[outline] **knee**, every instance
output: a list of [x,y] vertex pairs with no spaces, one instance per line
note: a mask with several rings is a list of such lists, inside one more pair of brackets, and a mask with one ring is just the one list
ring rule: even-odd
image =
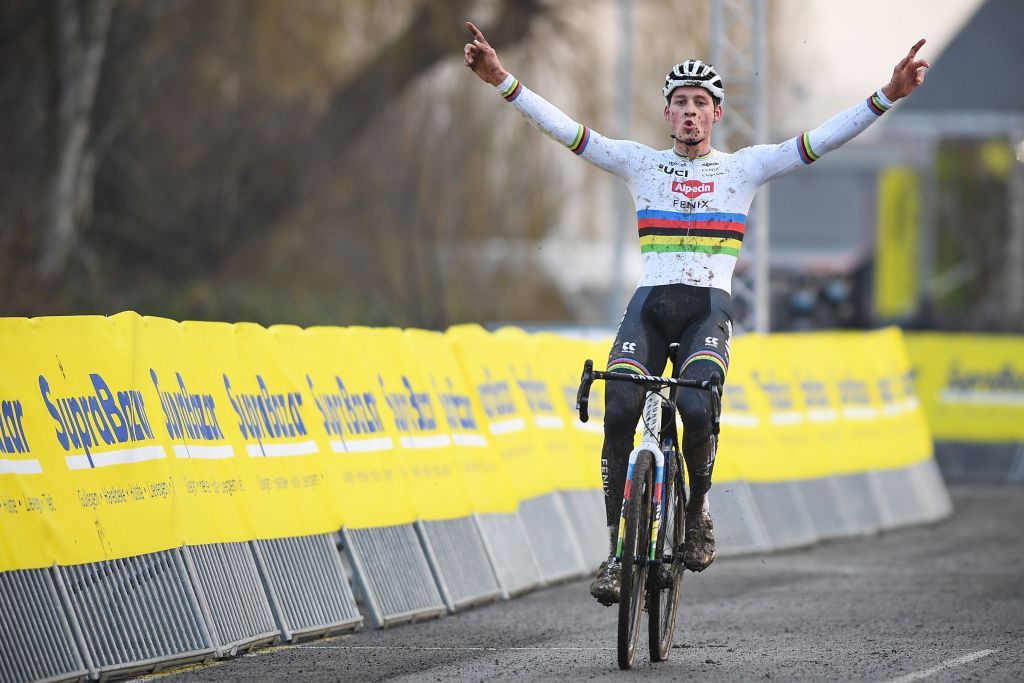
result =
[[637,420],[636,416],[632,416],[628,406],[621,403],[614,403],[610,402],[606,407],[605,412],[605,431],[614,433],[631,432],[635,429]]
[[[613,387],[610,382],[606,390],[605,413],[604,419],[606,432],[613,433],[626,433],[631,435],[635,430],[639,416],[639,412],[636,399],[630,391],[621,391],[619,387]],[[630,389],[633,387],[620,387],[626,389]]]
[[677,404],[681,413],[686,437],[688,441],[697,438],[705,438],[711,434],[713,425],[712,407],[710,398],[704,390],[686,389],[678,391],[677,398]]

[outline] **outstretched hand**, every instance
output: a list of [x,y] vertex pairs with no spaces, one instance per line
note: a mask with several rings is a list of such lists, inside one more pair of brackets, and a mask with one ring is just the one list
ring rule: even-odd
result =
[[469,68],[482,80],[496,86],[502,83],[509,73],[502,67],[493,48],[489,44],[481,31],[473,23],[466,21],[465,26],[473,36],[472,42],[465,45],[464,50],[464,64]]
[[883,94],[891,101],[895,101],[908,95],[923,83],[926,71],[930,66],[926,59],[917,60],[916,56],[920,48],[927,42],[922,38],[912,47],[907,55],[895,66],[890,82],[882,88]]

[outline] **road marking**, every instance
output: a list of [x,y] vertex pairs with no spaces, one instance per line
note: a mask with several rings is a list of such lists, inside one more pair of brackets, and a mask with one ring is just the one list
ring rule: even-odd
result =
[[556,646],[540,647],[494,647],[472,646],[348,646],[340,645],[336,646],[318,645],[296,645],[294,649],[328,649],[351,650],[406,650],[411,651],[415,650],[430,651],[481,651],[488,652],[511,651],[546,651],[559,650],[582,651],[611,651],[617,649],[612,647],[576,647],[568,646],[560,647]]
[[904,676],[889,681],[889,683],[908,683],[927,678],[947,669],[969,663],[992,654],[997,650],[987,649],[945,661],[930,668],[908,674]]

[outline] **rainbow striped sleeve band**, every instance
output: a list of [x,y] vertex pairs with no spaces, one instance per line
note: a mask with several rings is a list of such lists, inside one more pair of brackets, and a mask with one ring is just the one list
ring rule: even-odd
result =
[[510,73],[502,83],[496,86],[499,92],[505,100],[511,102],[518,98],[522,91],[522,86],[518,79]]
[[880,116],[888,110],[893,104],[893,102],[889,101],[882,92],[878,90],[866,99],[869,110],[877,116]]
[[821,156],[815,153],[811,146],[809,135],[808,133],[804,133],[797,138],[796,138],[798,150],[801,160],[806,164],[810,164],[819,159]]
[[573,152],[576,156],[582,155],[586,148],[590,138],[590,129],[578,123],[578,131],[572,143],[568,146],[569,150]]

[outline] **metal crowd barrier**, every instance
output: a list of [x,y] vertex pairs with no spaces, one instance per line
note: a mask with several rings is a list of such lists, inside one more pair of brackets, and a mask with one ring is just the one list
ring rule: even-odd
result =
[[420,521],[415,525],[445,605],[452,613],[469,606],[502,598],[502,592],[476,523],[472,517],[438,521]]
[[180,548],[169,550],[133,557],[80,565],[55,567],[55,578],[74,629],[82,634],[81,647],[87,669],[91,677],[151,670],[159,665],[206,659],[216,652],[183,561]]
[[566,512],[573,529],[576,531],[585,565],[588,570],[595,569],[608,556],[609,544],[603,492],[599,489],[584,490],[578,489],[559,492]]
[[769,549],[768,539],[747,484],[742,481],[732,481],[713,485],[709,491],[709,503],[714,523],[714,531],[719,552],[722,556],[735,555],[750,552],[761,552]]
[[209,626],[217,657],[233,656],[240,651],[259,645],[273,643],[282,634],[277,626],[249,544],[244,542],[192,546],[183,546],[182,552],[186,567],[192,577],[199,604]]
[[834,476],[801,480],[795,482],[802,496],[817,537],[822,540],[837,538],[850,535],[853,528],[852,515],[845,507],[845,499],[840,489],[840,484]]
[[935,446],[935,458],[944,477],[949,481],[971,483],[1007,483],[1020,484],[1024,483],[1024,443],[1011,442],[1005,443],[987,443],[952,441],[936,441]]
[[505,599],[543,585],[543,577],[532,547],[529,542],[525,528],[519,514],[515,513],[501,513],[479,514],[474,516],[480,535]]
[[283,640],[290,641],[304,637],[361,628],[362,620],[332,534],[317,534],[308,536],[251,541],[250,545]]
[[70,624],[65,616],[60,597],[49,569],[33,569],[0,572],[0,681],[20,681],[53,680],[85,677],[87,671]]
[[375,626],[382,628],[392,625],[442,615],[447,610],[413,524],[363,529],[341,529],[343,544],[351,562],[356,582]]
[[838,475],[834,478],[838,484],[838,490],[843,499],[850,527],[850,534],[859,535],[876,533],[881,527],[882,521],[880,508],[873,491],[871,479],[868,473],[862,472],[853,474]]
[[568,520],[560,500],[555,492],[520,501],[519,514],[527,534],[527,539],[533,550],[544,581],[548,583],[571,579],[584,575],[588,571],[577,540],[576,534]]
[[923,516],[922,511],[926,504],[916,488],[909,468],[898,468],[900,469],[876,470],[872,472],[882,513],[883,528],[889,529],[909,525],[922,520]]
[[909,470],[920,500],[922,501],[922,515],[919,521],[933,521],[943,518],[952,512],[952,502],[937,463],[933,458],[911,466]]
[[817,540],[816,532],[800,490],[794,482],[752,482],[748,484],[754,503],[768,536],[769,543],[774,550],[792,548],[812,544]]

